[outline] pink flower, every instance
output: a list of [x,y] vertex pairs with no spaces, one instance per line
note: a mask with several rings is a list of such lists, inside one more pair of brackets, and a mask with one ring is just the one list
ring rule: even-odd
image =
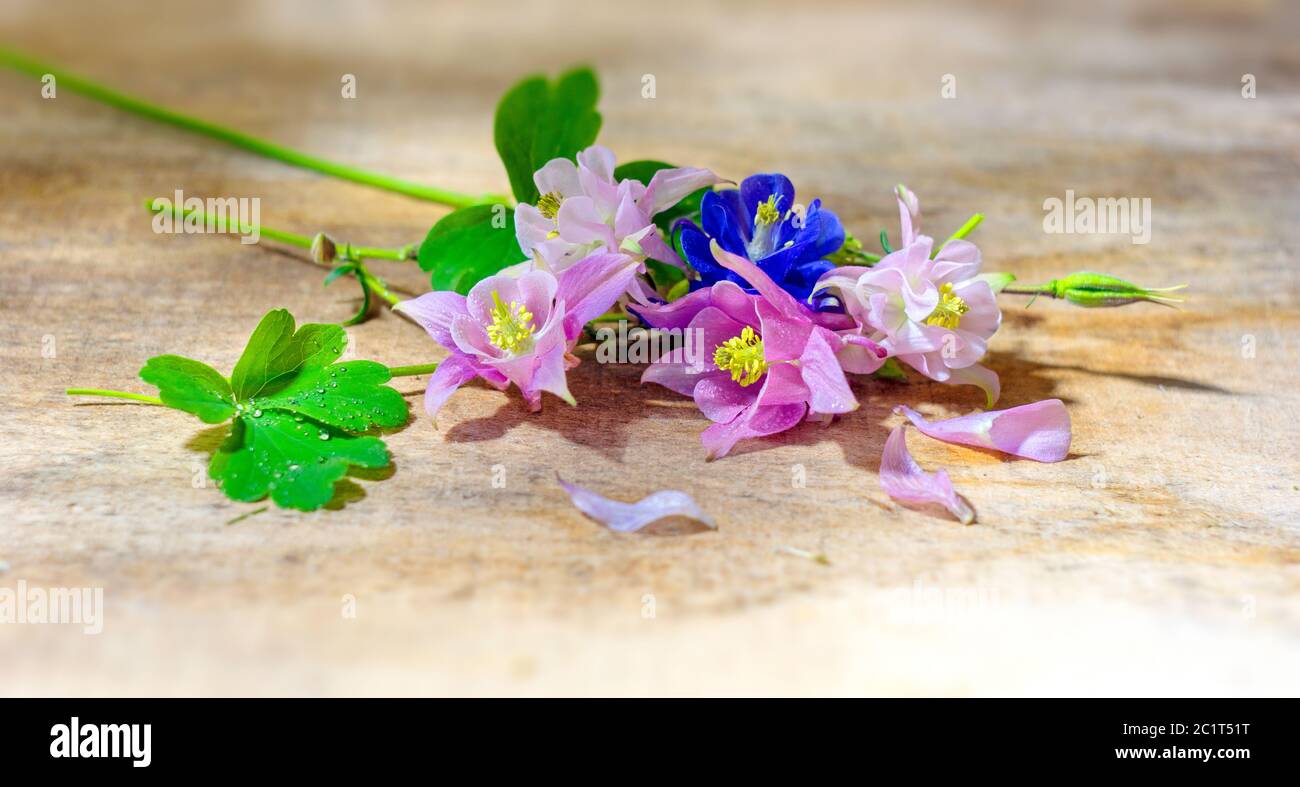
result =
[[978,247],[965,240],[951,240],[932,255],[933,239],[916,233],[919,210],[915,196],[900,185],[898,195],[904,245],[871,267],[851,266],[831,270],[818,281],[818,289],[837,289],[848,312],[858,324],[858,333],[878,343],[890,353],[930,378],[941,382],[975,384],[984,390],[990,407],[1001,393],[997,374],[978,364],[987,351],[987,342],[1000,326],[1001,316],[991,286],[977,277],[981,262]]
[[[846,342],[821,321],[830,319],[807,310],[750,261],[723,250],[715,241],[711,248],[718,263],[739,275],[758,291],[751,295],[734,283],[724,280],[672,303],[636,309],[647,323],[657,328],[683,328],[701,333],[702,341],[691,341],[650,366],[643,375],[642,382],[654,382],[693,398],[699,408],[714,423],[700,435],[711,459],[726,455],[739,440],[773,434],[789,429],[806,417],[820,420],[858,407],[835,355]],[[858,342],[883,359],[885,351],[861,336],[850,341]],[[704,347],[703,357],[688,357],[686,347]]]
[[503,391],[512,383],[519,387],[530,409],[540,410],[542,391],[549,392],[572,404],[576,404],[567,387],[566,371],[579,362],[569,352],[587,322],[605,312],[627,288],[642,263],[623,254],[597,254],[573,264],[558,277],[546,270],[531,270],[518,275],[498,274],[478,282],[466,297],[453,292],[432,292],[395,306],[423,326],[433,339],[451,352],[431,376],[425,397],[425,410],[433,417],[458,386],[478,376]]
[[1041,462],[1058,462],[1067,457],[1071,440],[1071,426],[1069,414],[1060,399],[1051,399],[999,411],[984,412],[933,422],[927,421],[920,413],[904,406],[897,406],[894,412],[905,415],[923,434],[947,442],[991,449]]
[[971,524],[975,518],[975,513],[968,503],[957,494],[946,471],[941,469],[932,474],[924,472],[910,454],[907,448],[905,434],[906,426],[898,426],[893,429],[886,441],[882,455],[879,476],[880,484],[890,497],[908,503],[920,504],[935,503],[942,505],[964,525]]
[[595,251],[622,252],[643,259],[648,256],[669,264],[678,264],[678,256],[661,238],[651,218],[696,190],[720,182],[720,178],[707,169],[686,168],[666,169],[656,172],[648,185],[629,179],[614,181],[615,155],[605,147],[593,145],[577,154],[577,164],[566,158],[552,159],[534,174],[534,181],[541,195],[537,205],[519,204],[514,215],[519,247],[541,268],[559,272]]

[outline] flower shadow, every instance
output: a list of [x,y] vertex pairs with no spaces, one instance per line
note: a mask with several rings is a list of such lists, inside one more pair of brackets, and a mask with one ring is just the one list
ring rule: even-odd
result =
[[554,432],[567,441],[595,451],[608,460],[618,462],[624,461],[629,442],[629,427],[641,419],[686,418],[702,418],[689,398],[681,397],[657,386],[641,384],[640,377],[645,365],[596,363],[589,352],[582,352],[583,363],[568,373],[569,389],[578,403],[578,407],[572,407],[549,395],[544,395],[541,412],[530,412],[514,389],[502,394],[503,404],[490,415],[461,421],[446,430],[446,439],[460,443],[484,442],[499,439],[524,423]]

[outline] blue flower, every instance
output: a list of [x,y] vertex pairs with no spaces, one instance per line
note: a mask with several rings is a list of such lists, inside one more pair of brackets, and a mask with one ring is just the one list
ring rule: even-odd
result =
[[[754,293],[747,283],[715,261],[710,250],[710,239],[716,239],[723,249],[752,261],[775,282],[802,302],[806,302],[817,280],[836,265],[825,258],[839,250],[845,242],[845,231],[836,214],[821,208],[821,200],[813,200],[801,214],[793,210],[795,191],[789,179],[782,174],[756,174],[744,179],[739,188],[705,193],[701,206],[700,227],[686,220],[680,223],[680,245],[689,263],[701,276],[690,284],[693,291],[727,279]],[[817,309],[838,309],[838,301],[833,298],[817,299]]]

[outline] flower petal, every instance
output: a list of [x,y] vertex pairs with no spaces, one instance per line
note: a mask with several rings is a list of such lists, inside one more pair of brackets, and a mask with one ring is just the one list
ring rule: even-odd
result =
[[[675,348],[667,355],[648,365],[641,377],[641,383],[656,383],[685,396],[693,396],[695,387],[706,375],[685,360],[685,348]],[[718,371],[714,376],[724,374]]]
[[[619,244],[606,217],[599,209],[593,198],[585,196],[566,199],[557,213],[557,224],[560,237],[570,243],[584,244],[597,242],[603,244],[607,250],[616,250]],[[612,204],[608,219],[613,219],[613,212],[617,206]]]
[[496,360],[505,357],[505,353],[492,344],[484,326],[469,316],[462,315],[457,317],[453,320],[450,331],[455,350],[473,356],[478,356],[485,360]]
[[753,227],[758,205],[775,195],[776,199],[776,208],[783,214],[792,208],[795,198],[795,189],[789,178],[782,174],[773,173],[771,174],[757,174],[747,177],[742,181],[739,191],[748,225]]
[[534,182],[541,194],[558,193],[562,199],[583,194],[579,182],[577,166],[572,160],[564,157],[558,157],[549,161],[534,173]]
[[919,230],[919,222],[920,214],[919,201],[914,193],[901,184],[896,187],[896,195],[898,200],[900,215],[900,229],[901,239],[900,246],[910,245],[915,239]]
[[947,442],[992,449],[1041,462],[1055,462],[1063,460],[1068,455],[1071,438],[1071,425],[1069,415],[1061,399],[1050,399],[1000,411],[983,412],[932,422],[926,420],[920,413],[901,405],[894,408],[894,412],[904,415],[923,433],[933,438]]
[[553,274],[544,270],[531,270],[518,275],[499,273],[481,280],[472,287],[466,299],[466,310],[469,316],[485,327],[493,322],[492,314],[495,304],[493,293],[505,304],[517,303],[525,307],[533,316],[534,325],[541,325],[548,320],[558,283]]
[[803,381],[807,386],[810,393],[808,402],[811,412],[840,414],[855,410],[860,406],[851,390],[836,356],[836,351],[841,345],[839,338],[829,330],[817,327],[809,337],[803,354],[798,361]]
[[548,240],[550,232],[556,228],[553,221],[542,216],[540,212],[536,207],[522,202],[515,208],[515,220],[516,240],[523,252],[530,257],[535,256],[535,249],[540,246]]
[[718,308],[711,306],[700,311],[687,327],[686,341],[689,345],[700,349],[699,357],[688,359],[700,373],[718,368],[712,363],[717,348],[733,338],[740,336],[746,326],[734,320]]
[[539,348],[530,383],[525,392],[526,398],[530,398],[544,391],[551,393],[572,406],[578,404],[567,387],[565,355],[567,348],[561,334],[555,333],[552,339]]
[[663,329],[685,328],[701,310],[711,305],[712,293],[710,289],[700,289],[670,303],[642,305],[634,306],[632,311],[651,327]]
[[609,499],[590,490],[567,482],[557,476],[560,484],[580,511],[615,532],[634,532],[660,519],[671,516],[685,516],[700,522],[711,529],[718,529],[713,519],[701,509],[689,495],[681,491],[667,490],[656,492],[635,503],[628,503]]
[[728,424],[716,423],[701,432],[701,441],[708,452],[706,459],[710,461],[725,456],[737,442],[743,439],[766,436],[784,431],[797,425],[803,418],[807,410],[804,404],[786,404],[765,406],[757,404],[746,409]]
[[468,315],[465,296],[449,291],[435,291],[395,304],[394,310],[406,314],[425,329],[434,340],[444,347],[454,349],[455,345],[450,332],[452,322],[457,316]]
[[975,517],[974,511],[955,491],[945,470],[940,469],[933,475],[923,471],[908,452],[905,435],[906,425],[893,428],[886,442],[882,454],[879,476],[881,486],[890,497],[904,502],[920,504],[937,503],[943,506],[963,524],[971,524]]
[[752,227],[752,218],[746,219],[738,191],[733,189],[705,193],[701,203],[700,223],[704,233],[709,237],[717,240],[727,250],[737,254],[745,254]]
[[746,407],[752,406],[758,395],[758,391],[741,386],[723,372],[703,373],[695,372],[694,377],[696,384],[691,393],[697,406],[703,414],[715,423],[728,423],[735,419]]
[[639,240],[639,245],[647,257],[675,267],[685,272],[687,269],[680,257],[662,238],[652,225],[647,229],[651,231]]
[[616,156],[610,149],[600,145],[593,145],[577,153],[576,157],[579,167],[587,169],[602,181],[612,183],[614,170],[616,165]]
[[714,240],[710,245],[715,260],[721,265],[745,279],[753,288],[786,318],[806,322],[811,322],[807,312],[802,305],[787,292],[778,285],[754,263],[745,258],[726,251]]
[[566,317],[570,324],[570,339],[580,333],[583,325],[607,312],[617,299],[627,291],[640,263],[627,255],[619,254],[596,254],[587,257],[571,266],[560,274],[558,288],[555,295],[556,300],[564,302]]
[[935,284],[954,283],[961,282],[975,277],[979,272],[981,264],[981,253],[975,244],[967,240],[960,239],[949,241],[935,253],[931,276]]
[[475,364],[470,357],[454,351],[453,354],[440,363],[430,378],[424,399],[425,412],[432,418],[436,418],[437,413],[445,402],[461,385],[477,376],[479,372]]
[[981,388],[986,393],[986,407],[994,406],[1000,396],[1000,381],[997,373],[979,364],[973,364],[965,367],[952,369],[949,378],[948,382],[952,384],[970,384]]
[[702,188],[722,182],[721,178],[708,169],[694,168],[661,169],[653,175],[642,199],[643,204],[648,202],[648,211],[652,216],[674,205],[688,195]]
[[838,335],[842,345],[836,355],[842,369],[846,372],[858,374],[870,374],[880,369],[888,356],[888,351],[876,342],[863,336],[848,332]]

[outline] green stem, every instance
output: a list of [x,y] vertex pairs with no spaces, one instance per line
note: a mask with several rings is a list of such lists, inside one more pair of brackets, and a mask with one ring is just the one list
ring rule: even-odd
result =
[[131,400],[154,405],[164,405],[163,401],[157,397],[121,391],[99,389],[81,388],[70,388],[65,391],[66,395],[79,396],[98,396]]
[[437,363],[407,366],[389,367],[390,374],[394,377],[413,376],[427,374],[434,372],[440,364]]
[[188,116],[122,93],[7,49],[0,48],[0,64],[41,79],[47,74],[54,77],[56,88],[67,89],[116,108],[208,137],[280,162],[384,190],[456,208],[495,203],[512,204],[507,198],[491,194],[468,195],[364,170],[313,156],[204,120]]
[[[226,216],[209,214],[202,210],[188,209],[178,205],[167,206],[162,201],[168,198],[154,198],[145,202],[147,209],[155,213],[161,213],[169,210],[179,222],[189,217],[196,217],[204,227],[210,227],[217,232],[227,232],[231,225]],[[397,261],[411,261],[415,259],[416,246],[412,244],[398,248],[361,247],[344,244],[339,247],[341,255],[349,259],[379,259]],[[307,236],[276,229],[259,224],[256,229],[259,235],[284,244],[310,250],[314,239]],[[236,228],[239,234],[250,234],[255,228],[240,221]]]
[[[389,290],[383,280],[373,275],[363,264],[363,259],[378,259],[398,261],[410,261],[415,259],[416,245],[412,244],[396,249],[390,248],[357,247],[349,244],[336,245],[336,259],[353,262],[357,264],[357,275],[364,279],[367,286],[390,305],[394,305],[404,299]],[[189,217],[197,218],[206,227],[210,227],[216,231],[225,232],[230,226],[225,215],[213,215],[201,210],[187,209],[182,206],[161,204],[162,197],[146,201],[146,208],[155,214],[170,210],[175,220],[182,221]],[[313,238],[298,234],[258,225],[259,240],[263,237],[288,245],[310,250],[313,244]],[[254,231],[252,226],[239,221],[237,229],[241,235]],[[319,263],[327,267],[329,263]]]
[[940,246],[933,251],[932,258],[937,257],[938,253],[947,245],[953,241],[963,239],[973,231],[985,218],[984,214],[980,213],[976,213],[969,219]]
[[1002,294],[1045,296],[1055,298],[1054,290],[1051,284],[1031,286],[1006,286],[999,292]]
[[387,302],[390,306],[394,306],[404,299],[389,290],[384,282],[361,266],[359,273],[363,278],[369,288],[381,298]]

